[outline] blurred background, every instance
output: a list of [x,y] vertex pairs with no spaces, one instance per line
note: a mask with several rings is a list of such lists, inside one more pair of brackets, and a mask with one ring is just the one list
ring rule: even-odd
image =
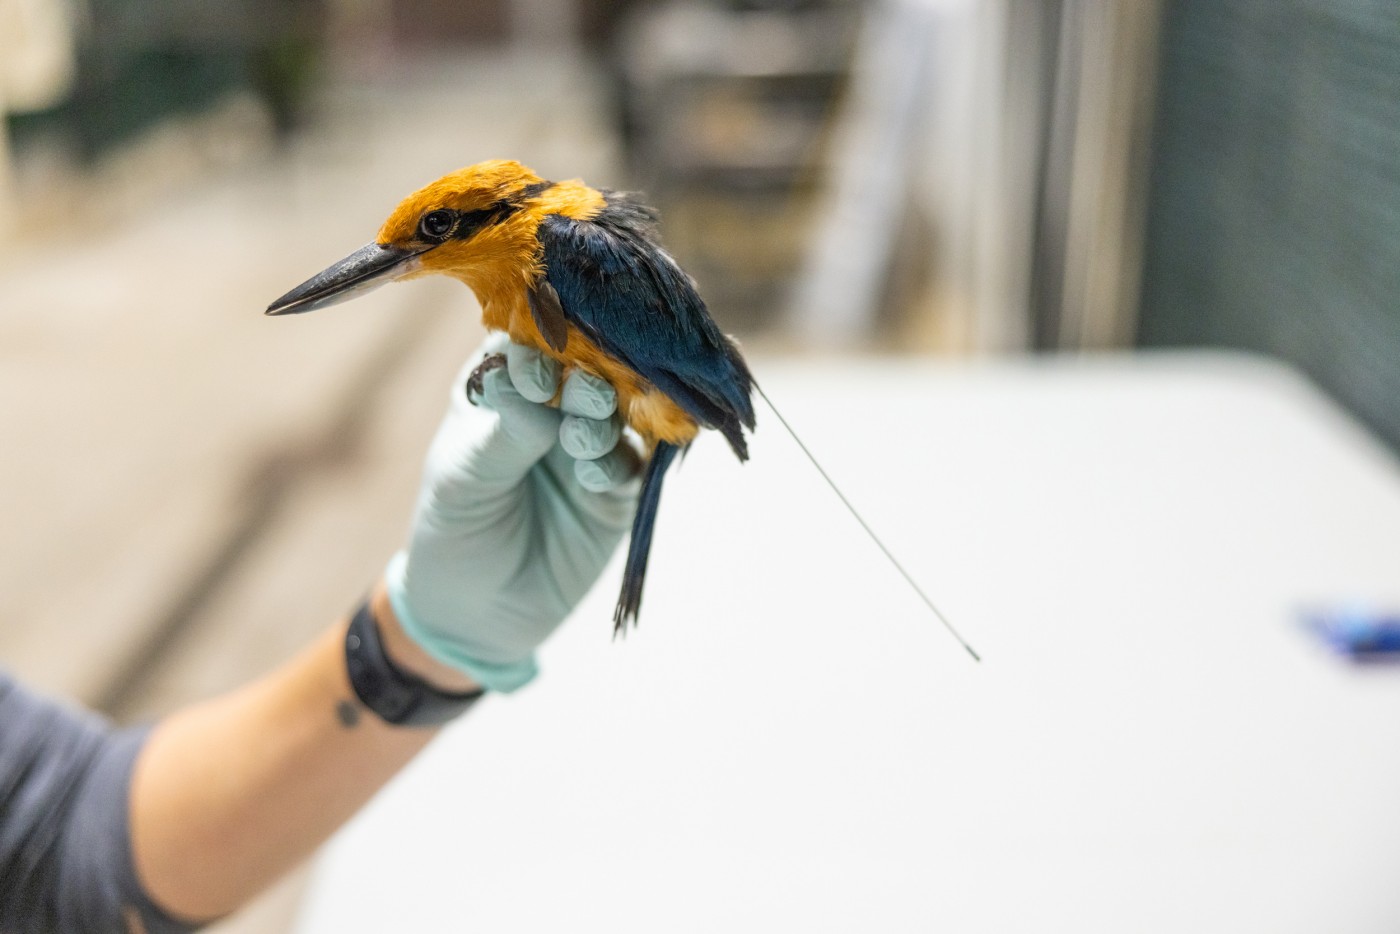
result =
[[[27,679],[129,721],[230,686],[264,670],[354,603],[404,533],[423,449],[440,413],[448,381],[481,332],[473,297],[454,282],[420,282],[303,319],[264,320],[267,302],[366,241],[402,195],[449,170],[486,158],[515,157],[547,176],[647,192],[663,212],[666,238],[724,325],[758,355],[893,354],[978,358],[1185,346],[1241,348],[1297,365],[1390,445],[1400,441],[1400,30],[1393,5],[1366,0],[710,0],[640,3],[599,0],[0,0],[0,517],[0,660]],[[229,927],[277,931],[297,894],[293,880]]]

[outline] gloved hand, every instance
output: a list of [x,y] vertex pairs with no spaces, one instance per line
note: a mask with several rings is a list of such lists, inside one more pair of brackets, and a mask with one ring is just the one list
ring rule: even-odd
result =
[[[630,525],[637,497],[639,457],[622,437],[614,390],[606,382],[575,370],[564,384],[559,410],[544,405],[559,389],[559,364],[495,334],[463,369],[452,389],[450,407],[429,450],[408,548],[391,559],[384,583],[402,629],[429,654],[492,690],[507,692],[523,686],[537,674],[534,650],[565,618],[596,579]],[[485,374],[476,406],[468,398],[467,377],[488,353],[505,351],[508,365]]]

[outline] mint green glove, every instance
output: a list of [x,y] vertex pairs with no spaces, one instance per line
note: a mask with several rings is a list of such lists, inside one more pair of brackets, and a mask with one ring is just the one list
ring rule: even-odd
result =
[[[449,409],[429,450],[408,547],[393,558],[386,571],[387,594],[404,631],[434,658],[460,670],[490,690],[509,692],[525,685],[538,673],[534,653],[591,587],[630,526],[636,500],[639,457],[622,438],[614,391],[606,382],[575,370],[564,384],[559,410],[544,405],[559,389],[558,363],[496,335],[467,363],[453,387]],[[485,373],[476,405],[468,399],[467,378],[488,353],[505,351],[508,364]]]

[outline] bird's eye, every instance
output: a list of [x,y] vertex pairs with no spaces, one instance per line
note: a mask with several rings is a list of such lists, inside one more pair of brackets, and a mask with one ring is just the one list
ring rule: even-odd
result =
[[451,231],[457,218],[455,212],[444,209],[430,211],[421,218],[419,227],[422,235],[427,239],[436,240],[446,237]]

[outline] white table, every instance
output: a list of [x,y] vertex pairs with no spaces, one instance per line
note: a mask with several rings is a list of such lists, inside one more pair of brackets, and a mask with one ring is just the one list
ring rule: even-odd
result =
[[750,465],[737,466],[717,438],[705,438],[668,482],[640,632],[610,641],[615,568],[543,654],[544,676],[516,697],[491,700],[451,730],[334,841],[321,859],[297,929],[302,934],[399,931],[629,932],[1396,931],[1400,923],[1400,668],[1355,668],[1325,653],[1294,623],[1299,606],[1358,598],[1400,605],[1400,471],[1394,461],[1309,386],[1289,372],[1249,358],[1198,355],[951,367],[913,361],[758,363],[757,372],[830,470],[986,659],[979,667],[928,616],[763,411]]

